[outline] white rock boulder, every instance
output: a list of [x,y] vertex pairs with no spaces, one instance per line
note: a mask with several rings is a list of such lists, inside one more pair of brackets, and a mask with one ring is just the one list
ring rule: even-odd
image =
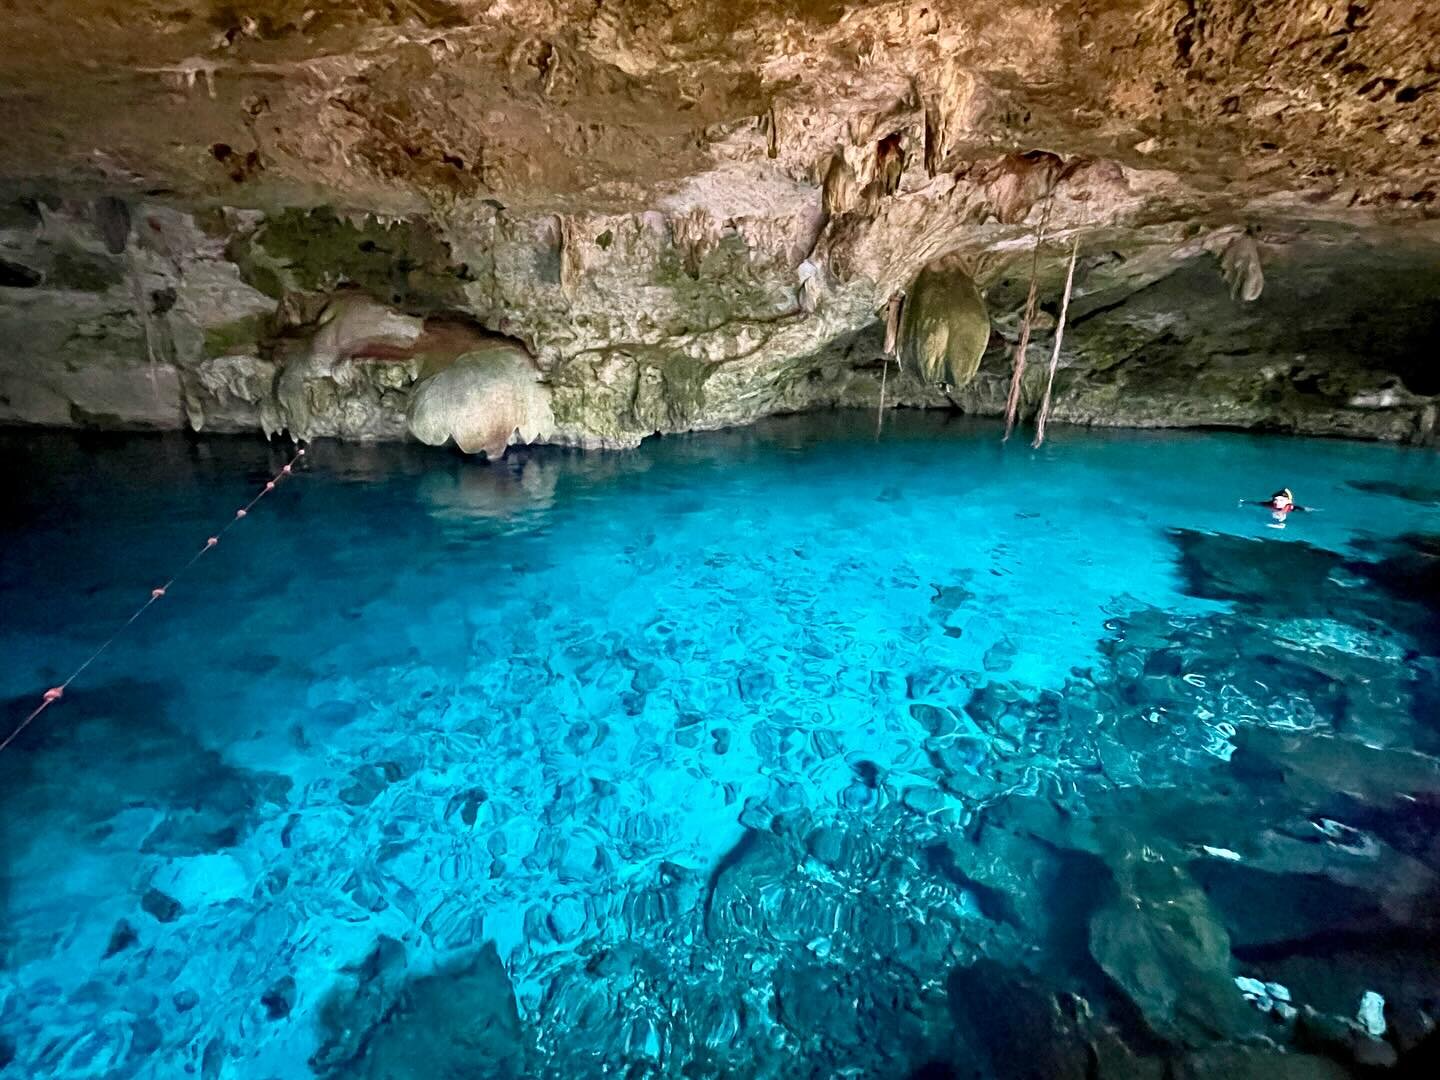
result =
[[500,342],[466,353],[445,369],[420,381],[412,392],[407,419],[412,436],[429,445],[443,445],[452,440],[466,453],[485,452],[488,458],[496,461],[509,445],[542,442],[551,437],[555,427],[549,392],[530,358],[518,347]]

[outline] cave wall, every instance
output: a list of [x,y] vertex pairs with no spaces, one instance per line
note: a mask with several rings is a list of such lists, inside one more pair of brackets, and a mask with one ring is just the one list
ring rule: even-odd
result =
[[[511,216],[490,206],[464,220],[423,216],[395,219],[322,210],[182,212],[159,204],[135,203],[120,252],[109,250],[96,202],[31,198],[8,204],[0,231],[0,332],[0,422],[70,426],[172,428],[372,439],[403,438],[414,385],[471,346],[468,334],[503,336],[532,358],[555,412],[546,442],[622,448],[652,433],[716,428],[776,413],[837,406],[876,407],[886,365],[880,232],[909,226],[839,214],[795,264],[801,241],[779,225],[721,228],[699,215]],[[1256,230],[1265,286],[1253,302],[1232,296],[1203,225],[1112,226],[1081,236],[1083,249],[1052,411],[1058,421],[1114,426],[1224,426],[1417,442],[1434,441],[1440,386],[1433,360],[1440,331],[1440,250],[1426,233],[1310,221]],[[1008,227],[974,207],[953,238],[972,245],[947,260],[976,272],[992,314],[992,333],[978,375],[965,386],[943,386],[892,362],[885,383],[886,405],[955,408],[986,416],[1002,413],[1029,275],[1033,228]],[[1037,316],[1021,414],[1033,413],[1042,391],[1064,272],[1063,239],[1042,245]],[[326,345],[320,340],[347,296],[361,299],[415,334],[347,331],[355,340]],[[307,364],[305,417],[285,389]],[[891,273],[892,290],[921,268],[924,249]],[[316,370],[313,352],[333,351]],[[846,266],[869,258],[865,273]]]
[[[879,403],[887,310],[928,271],[978,283],[993,326],[977,375],[953,387],[889,368],[886,404],[1000,411],[1036,245],[1041,308],[1022,405],[1033,412],[1050,346],[1069,241],[1081,243],[1073,316],[1056,383],[1055,418],[1088,424],[1209,424],[1424,442],[1434,439],[1436,386],[1428,371],[1440,259],[1433,149],[1440,134],[1440,4],[1110,0],[1081,4],[970,0],[599,5],[556,1],[217,5],[44,0],[0,15],[0,328],[0,422],[243,430],[375,439],[405,437],[415,387],[457,356],[444,326],[501,337],[529,356],[554,416],[546,440],[593,447],[627,447],[649,434],[738,424],[778,411]],[[335,343],[330,321],[357,296],[418,327],[412,338]]]

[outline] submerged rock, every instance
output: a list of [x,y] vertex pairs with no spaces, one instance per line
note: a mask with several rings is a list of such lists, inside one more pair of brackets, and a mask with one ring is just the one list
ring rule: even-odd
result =
[[985,958],[969,966],[955,968],[946,981],[947,1000],[962,1040],[989,1066],[985,1074],[1006,1080],[1088,1080],[1090,1050],[1078,1023],[1077,1002],[1062,1004],[1055,992],[1042,986],[1033,977]]
[[102,958],[107,959],[132,947],[138,940],[138,936],[133,926],[126,920],[122,919],[115,925]]
[[775,1000],[781,1022],[802,1038],[822,1033],[826,1040],[844,1046],[855,1044],[863,1036],[856,1029],[854,1004],[849,987],[844,986],[842,972],[822,965],[801,963],[783,965],[775,974]]
[[144,911],[161,923],[170,923],[178,919],[183,912],[182,906],[172,897],[155,888],[150,888],[142,897],[141,906]]
[[798,864],[798,857],[786,842],[771,832],[749,829],[734,847],[722,857],[711,876],[704,904],[706,933],[715,941],[739,930],[754,932],[763,927],[762,893],[787,878]]
[[1184,1056],[1175,1063],[1170,1074],[1176,1080],[1347,1080],[1351,1074],[1345,1067],[1329,1058],[1306,1054],[1282,1052],[1278,1050],[1235,1046],[1209,1049]]
[[1351,739],[1250,728],[1237,733],[1233,764],[1238,773],[1262,784],[1265,776],[1279,775],[1295,792],[1313,804],[1340,793],[1361,803],[1382,807],[1394,805],[1398,800],[1440,801],[1440,760],[1409,750],[1375,748]]
[[1203,1044],[1214,1039],[1246,1036],[1255,1030],[1256,1018],[1234,983],[1228,932],[1205,895],[1182,870],[1149,851],[1134,848],[1110,864],[1117,877],[1118,896],[1095,913],[1091,921],[1090,951],[1099,965],[1131,1000],[1157,1035],[1188,1044]]
[[467,966],[407,981],[402,1001],[364,1034],[359,1055],[329,1075],[380,1080],[425,1080],[442,1077],[473,1077],[477,1080],[510,1080],[525,1073],[525,1051],[514,993],[509,977],[494,945],[488,943]]
[[1402,483],[1390,480],[1352,479],[1345,482],[1347,487],[1368,493],[1387,496],[1427,506],[1440,506],[1440,487],[1419,483]]
[[271,1020],[280,1020],[288,1018],[294,1007],[296,998],[296,982],[293,976],[287,975],[276,981],[262,996],[261,1004],[265,1011],[267,1018]]
[[407,952],[403,943],[389,936],[381,936],[363,960],[342,970],[341,977],[320,1003],[317,1017],[321,1028],[320,1044],[310,1062],[322,1075],[349,1063],[362,1052],[372,1032],[391,1008],[405,983]]

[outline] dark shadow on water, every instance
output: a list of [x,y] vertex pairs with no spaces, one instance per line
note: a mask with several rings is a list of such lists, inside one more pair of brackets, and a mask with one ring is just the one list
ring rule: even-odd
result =
[[[86,687],[78,683],[36,720],[0,758],[0,789],[5,792],[7,812],[0,820],[0,842],[8,848],[38,836],[104,838],[116,813],[139,807],[159,809],[167,816],[143,841],[143,850],[174,856],[205,853],[230,847],[244,840],[262,807],[286,803],[290,779],[236,768],[169,718],[176,699],[172,687],[123,679]],[[4,715],[22,717],[34,701],[24,698],[5,702]]]
[[1168,533],[1175,546],[1183,590],[1196,598],[1233,602],[1252,615],[1268,619],[1333,619],[1358,626],[1383,625],[1413,637],[1419,650],[1430,657],[1440,655],[1440,534],[1407,534],[1395,539],[1358,541],[1357,546],[1368,558],[1356,559],[1305,542],[1257,539],[1175,528]]
[[1346,486],[1367,493],[1387,496],[1423,505],[1440,506],[1440,487],[1415,484],[1407,484],[1384,480],[1348,480]]

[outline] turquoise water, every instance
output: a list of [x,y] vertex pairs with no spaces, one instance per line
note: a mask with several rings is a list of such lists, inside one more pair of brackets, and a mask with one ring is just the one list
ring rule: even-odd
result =
[[[490,468],[445,452],[324,445],[0,757],[0,1076],[58,1076],[1021,1075],[991,1014],[1060,993],[1085,1000],[1086,1016],[1053,1036],[1062,1057],[1081,1059],[1107,1031],[1130,1054],[1171,1060],[1217,1043],[1264,1039],[1292,1053],[1310,1047],[1292,1015],[1244,993],[1252,977],[1353,1026],[1366,991],[1420,1016],[1440,992],[1420,969],[1438,939],[1424,897],[1440,896],[1440,851],[1421,836],[1439,814],[1435,568],[1440,511],[1433,452],[1220,434],[1102,434],[1059,429],[1041,451],[1001,443],[995,426],[902,415],[876,444],[871,416],[838,415],[651,442],[627,454],[533,451]],[[7,730],[284,461],[284,450],[248,441],[9,434],[0,580],[0,694]],[[1318,511],[1286,520],[1238,504],[1283,486]],[[1292,903],[1305,910],[1272,927],[1261,909]],[[1375,1040],[1407,1053],[1397,1018]]]

